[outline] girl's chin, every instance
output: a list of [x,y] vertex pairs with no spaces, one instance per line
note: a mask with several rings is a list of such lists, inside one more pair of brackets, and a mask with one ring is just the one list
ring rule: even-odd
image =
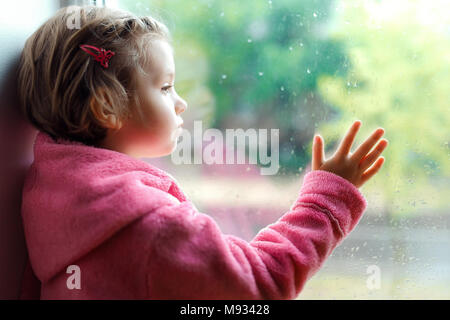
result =
[[178,144],[178,135],[173,141],[171,150],[170,151],[168,154],[170,154],[174,152]]
[[178,128],[174,131],[173,132],[171,138],[171,139],[175,145],[176,147],[179,138],[181,135],[183,129],[184,128],[180,127]]
[[178,128],[178,129],[174,131],[170,140],[164,143],[165,142],[160,141],[159,146],[160,147],[153,146],[152,150],[146,149],[148,148],[141,149],[140,156],[140,158],[151,158],[168,156],[174,152],[178,144],[178,140],[182,131],[182,128]]
[[177,145],[177,140],[169,142],[165,147],[160,147],[156,149],[152,147],[152,150],[142,150],[139,154],[138,158],[154,158],[163,157],[169,155],[175,150]]

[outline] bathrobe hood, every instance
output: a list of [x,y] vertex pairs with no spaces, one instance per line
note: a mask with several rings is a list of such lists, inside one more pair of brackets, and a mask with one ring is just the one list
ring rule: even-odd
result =
[[116,233],[155,209],[167,204],[188,201],[171,176],[165,172],[145,162],[115,151],[88,146],[81,143],[59,139],[55,140],[44,132],[38,132],[34,145],[34,160],[24,185],[25,198],[22,204],[22,213],[30,263],[37,277],[42,282],[46,282],[60,272],[65,272],[66,267],[101,245]]

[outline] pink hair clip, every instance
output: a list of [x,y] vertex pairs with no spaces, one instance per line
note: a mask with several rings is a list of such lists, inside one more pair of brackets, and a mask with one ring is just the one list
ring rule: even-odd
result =
[[[106,50],[102,48],[98,48],[94,46],[88,45],[80,45],[80,48],[87,53],[91,55],[96,59],[93,60],[100,62],[100,63],[104,68],[108,68],[110,58],[116,54],[110,50]],[[94,50],[95,52],[90,51],[89,48]]]

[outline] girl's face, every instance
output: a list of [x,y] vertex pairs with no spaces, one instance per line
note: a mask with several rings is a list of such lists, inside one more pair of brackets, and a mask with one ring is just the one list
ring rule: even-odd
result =
[[147,157],[158,157],[167,155],[173,152],[176,147],[178,138],[182,130],[181,126],[183,122],[180,114],[186,110],[187,104],[176,92],[174,87],[175,73],[175,67],[172,48],[165,40],[154,40],[150,48],[150,61],[146,76],[136,71],[137,81],[137,92],[140,102],[139,108],[142,112],[143,120],[135,112],[130,119],[124,122],[120,129],[110,132],[104,142],[104,147],[125,153],[136,158]]

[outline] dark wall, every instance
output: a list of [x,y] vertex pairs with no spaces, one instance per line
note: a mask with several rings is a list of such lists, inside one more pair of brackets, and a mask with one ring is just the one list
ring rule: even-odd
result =
[[41,1],[26,0],[24,1],[3,1],[0,5],[0,41],[1,45],[0,56],[0,299],[16,299],[18,295],[26,260],[26,246],[21,221],[20,211],[23,180],[27,170],[32,161],[32,146],[35,134],[35,130],[20,116],[16,86],[16,75],[18,59],[26,39],[36,30],[38,26],[53,14],[57,9],[59,2],[51,0]]

